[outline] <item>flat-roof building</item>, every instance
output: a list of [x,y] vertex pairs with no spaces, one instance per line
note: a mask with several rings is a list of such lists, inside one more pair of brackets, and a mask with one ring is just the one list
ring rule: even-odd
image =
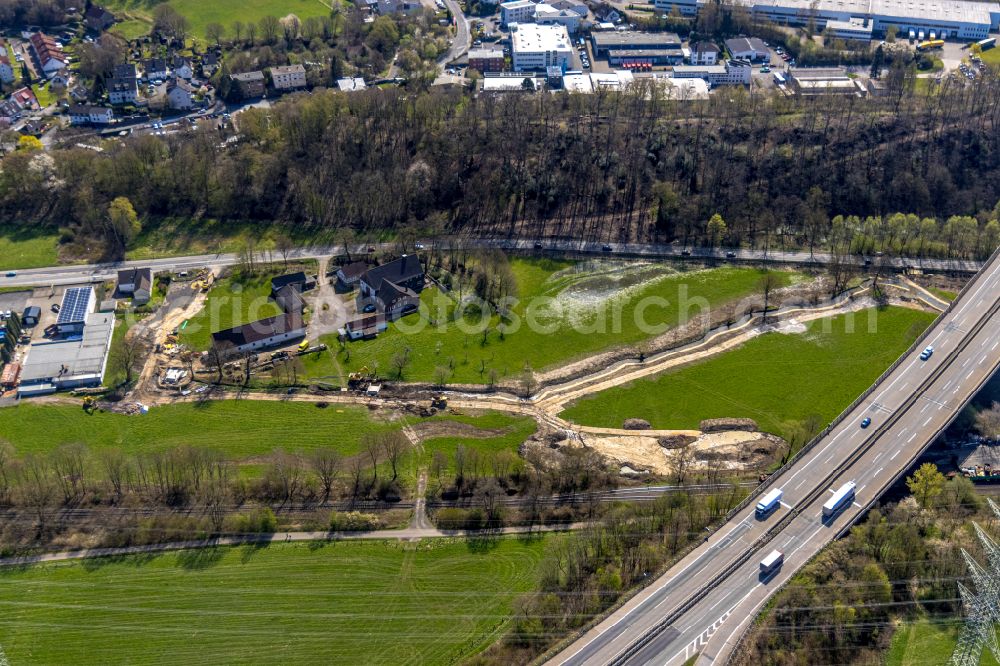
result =
[[18,396],[39,395],[77,388],[97,386],[101,384],[105,372],[114,326],[114,313],[90,313],[85,316],[82,336],[67,340],[44,340],[33,343],[29,348],[21,373]]
[[518,24],[511,24],[512,59],[514,71],[544,71],[554,65],[568,70],[572,57],[572,47],[566,27],[561,25]]
[[510,0],[512,1],[500,3],[500,16],[502,25],[509,25],[515,23],[522,23],[532,21],[534,18],[536,3],[531,0]]
[[752,67],[750,62],[742,60],[728,60],[721,64],[715,65],[697,65],[675,66],[672,71],[675,79],[703,79],[711,87],[723,85],[749,85],[751,81]]
[[632,31],[600,31],[594,33],[591,38],[595,56],[604,58],[610,51],[621,50],[644,51],[657,50],[672,50],[682,57],[682,40],[676,33],[655,33]]
[[788,71],[789,88],[799,95],[809,96],[824,95],[863,95],[867,90],[857,81],[847,76],[846,70],[836,68],[796,68]]

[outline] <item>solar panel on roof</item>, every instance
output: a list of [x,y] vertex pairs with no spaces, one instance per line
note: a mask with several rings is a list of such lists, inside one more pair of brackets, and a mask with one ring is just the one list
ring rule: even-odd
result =
[[93,292],[90,287],[77,287],[68,289],[64,295],[63,300],[57,320],[57,324],[75,323],[84,321],[85,317],[89,310],[91,296]]

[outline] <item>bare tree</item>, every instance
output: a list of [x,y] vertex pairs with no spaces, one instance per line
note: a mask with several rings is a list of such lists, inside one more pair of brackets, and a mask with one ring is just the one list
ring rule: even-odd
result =
[[122,498],[129,483],[130,473],[130,465],[128,460],[119,448],[112,448],[101,451],[100,460],[108,482],[116,499]]
[[290,237],[285,234],[280,234],[275,240],[275,247],[281,255],[285,270],[288,266],[288,254],[295,248],[294,243]]
[[318,477],[322,486],[324,495],[324,502],[329,499],[338,472],[342,463],[342,456],[337,450],[331,447],[320,447],[313,451],[309,457],[309,461],[312,468]]
[[139,363],[139,359],[143,357],[147,351],[147,347],[144,340],[133,330],[126,332],[117,356],[118,369],[125,375],[125,384],[130,384]]
[[398,464],[401,457],[408,447],[409,441],[405,435],[400,431],[391,431],[382,434],[380,438],[383,449],[392,469],[392,482],[398,478]]
[[401,380],[403,379],[403,375],[405,368],[410,364],[410,356],[407,348],[407,350],[395,353],[391,358],[391,364],[396,371],[397,378]]
[[221,46],[221,40],[226,31],[222,24],[214,22],[206,24],[205,31],[206,38],[210,41],[214,41],[217,46]]
[[217,372],[217,383],[222,383],[224,374],[225,365],[232,359],[235,352],[235,346],[230,342],[213,343],[206,354],[205,361],[206,366],[215,368]]
[[758,288],[761,293],[763,300],[763,310],[761,326],[766,325],[770,298],[773,292],[780,284],[776,275],[768,270],[758,281]]

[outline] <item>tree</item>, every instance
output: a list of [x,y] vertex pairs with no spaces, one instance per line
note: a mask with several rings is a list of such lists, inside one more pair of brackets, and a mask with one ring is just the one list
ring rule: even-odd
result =
[[772,293],[780,284],[779,280],[775,274],[770,271],[766,271],[758,281],[758,289],[762,295],[763,303],[763,308],[761,326],[766,325],[770,297]]
[[337,450],[331,447],[320,447],[313,451],[309,457],[309,461],[310,465],[319,478],[324,494],[324,501],[328,500],[331,494],[334,483],[342,462],[342,456]]
[[110,203],[108,209],[108,229],[112,239],[118,249],[123,253],[128,244],[142,229],[137,215],[128,197],[118,196]]
[[392,477],[391,481],[395,482],[398,477],[398,464],[402,455],[408,447],[409,441],[405,435],[399,430],[382,433],[381,438],[381,445],[386,457],[390,464],[392,471]]
[[982,436],[992,439],[1000,439],[1000,402],[993,402],[989,408],[983,409],[977,412],[975,418],[976,428]]
[[944,489],[945,477],[933,463],[924,463],[906,482],[908,488],[917,500],[920,506],[924,508],[931,508]]
[[213,343],[207,352],[205,359],[205,366],[214,367],[217,371],[217,383],[222,383],[223,379],[225,365],[235,356],[235,348],[232,342],[227,342],[223,343]]
[[263,40],[266,44],[273,44],[276,40],[280,27],[280,22],[275,16],[268,15],[261,18],[258,25],[259,25],[260,33]]
[[205,30],[205,34],[207,39],[216,43],[217,46],[221,46],[221,40],[225,33],[225,28],[221,23],[215,22],[211,22],[206,25]]
[[707,224],[707,234],[709,242],[711,248],[715,248],[727,232],[727,226],[724,220],[720,214],[716,213],[710,219]]
[[244,25],[242,21],[237,20],[232,23],[231,28],[232,33],[234,38],[234,42],[241,42],[244,31]]
[[873,79],[879,79],[885,60],[884,46],[880,45],[876,48],[873,58],[872,64],[870,70],[870,77]]
[[402,380],[404,371],[410,362],[410,357],[408,349],[404,349],[404,351],[395,353],[391,358],[391,365],[395,368],[398,379]]
[[134,330],[126,332],[117,356],[118,368],[125,376],[124,383],[129,385],[132,381],[134,373],[137,368],[138,362],[145,352],[146,346],[141,337]]
[[380,52],[382,55],[387,56],[394,50],[400,39],[399,31],[394,20],[390,16],[382,15],[373,22],[366,41],[370,47]]
[[17,149],[21,151],[30,152],[43,150],[44,147],[41,141],[36,137],[32,135],[22,135],[18,140],[18,144]]
[[531,367],[526,364],[519,378],[518,382],[523,398],[526,399],[530,398],[536,389],[538,384]]
[[275,240],[275,247],[281,255],[285,269],[287,269],[288,263],[288,255],[294,248],[294,243],[287,234],[279,234]]

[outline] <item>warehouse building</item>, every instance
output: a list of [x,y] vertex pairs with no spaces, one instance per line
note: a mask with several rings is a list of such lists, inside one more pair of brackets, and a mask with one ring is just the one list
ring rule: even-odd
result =
[[22,397],[47,394],[62,390],[99,386],[102,382],[106,367],[114,326],[114,313],[86,313],[81,335],[66,339],[36,341],[30,347],[21,371],[18,395]]
[[741,60],[728,60],[721,64],[715,65],[697,65],[675,66],[673,70],[674,79],[702,79],[711,87],[723,85],[750,85],[752,73],[752,66],[749,61]]
[[845,70],[837,68],[797,68],[789,70],[788,75],[789,88],[798,95],[808,96],[829,95],[846,95],[861,96],[867,91],[858,80],[850,78]]
[[[835,22],[834,27],[856,19],[870,24],[873,35],[884,35],[890,26],[896,26],[902,35],[907,35],[911,30],[917,35],[935,33],[938,38],[969,41],[986,38],[989,32],[1000,29],[1000,2],[977,2],[973,0],[742,0],[744,4],[756,18],[765,18],[777,24],[798,26],[805,25],[812,19],[819,30],[825,29],[829,21]],[[655,0],[657,10],[668,12],[675,6],[685,15],[694,15],[707,0]]]
[[623,52],[638,53],[642,52],[662,54],[668,54],[671,61],[680,62],[685,58],[681,38],[675,33],[651,33],[632,31],[598,31],[593,33],[591,38],[595,57],[604,58],[610,58],[615,57]]
[[550,67],[561,67],[564,71],[570,67],[573,52],[567,29],[561,25],[515,24],[511,25],[512,58],[514,71],[545,71]]

